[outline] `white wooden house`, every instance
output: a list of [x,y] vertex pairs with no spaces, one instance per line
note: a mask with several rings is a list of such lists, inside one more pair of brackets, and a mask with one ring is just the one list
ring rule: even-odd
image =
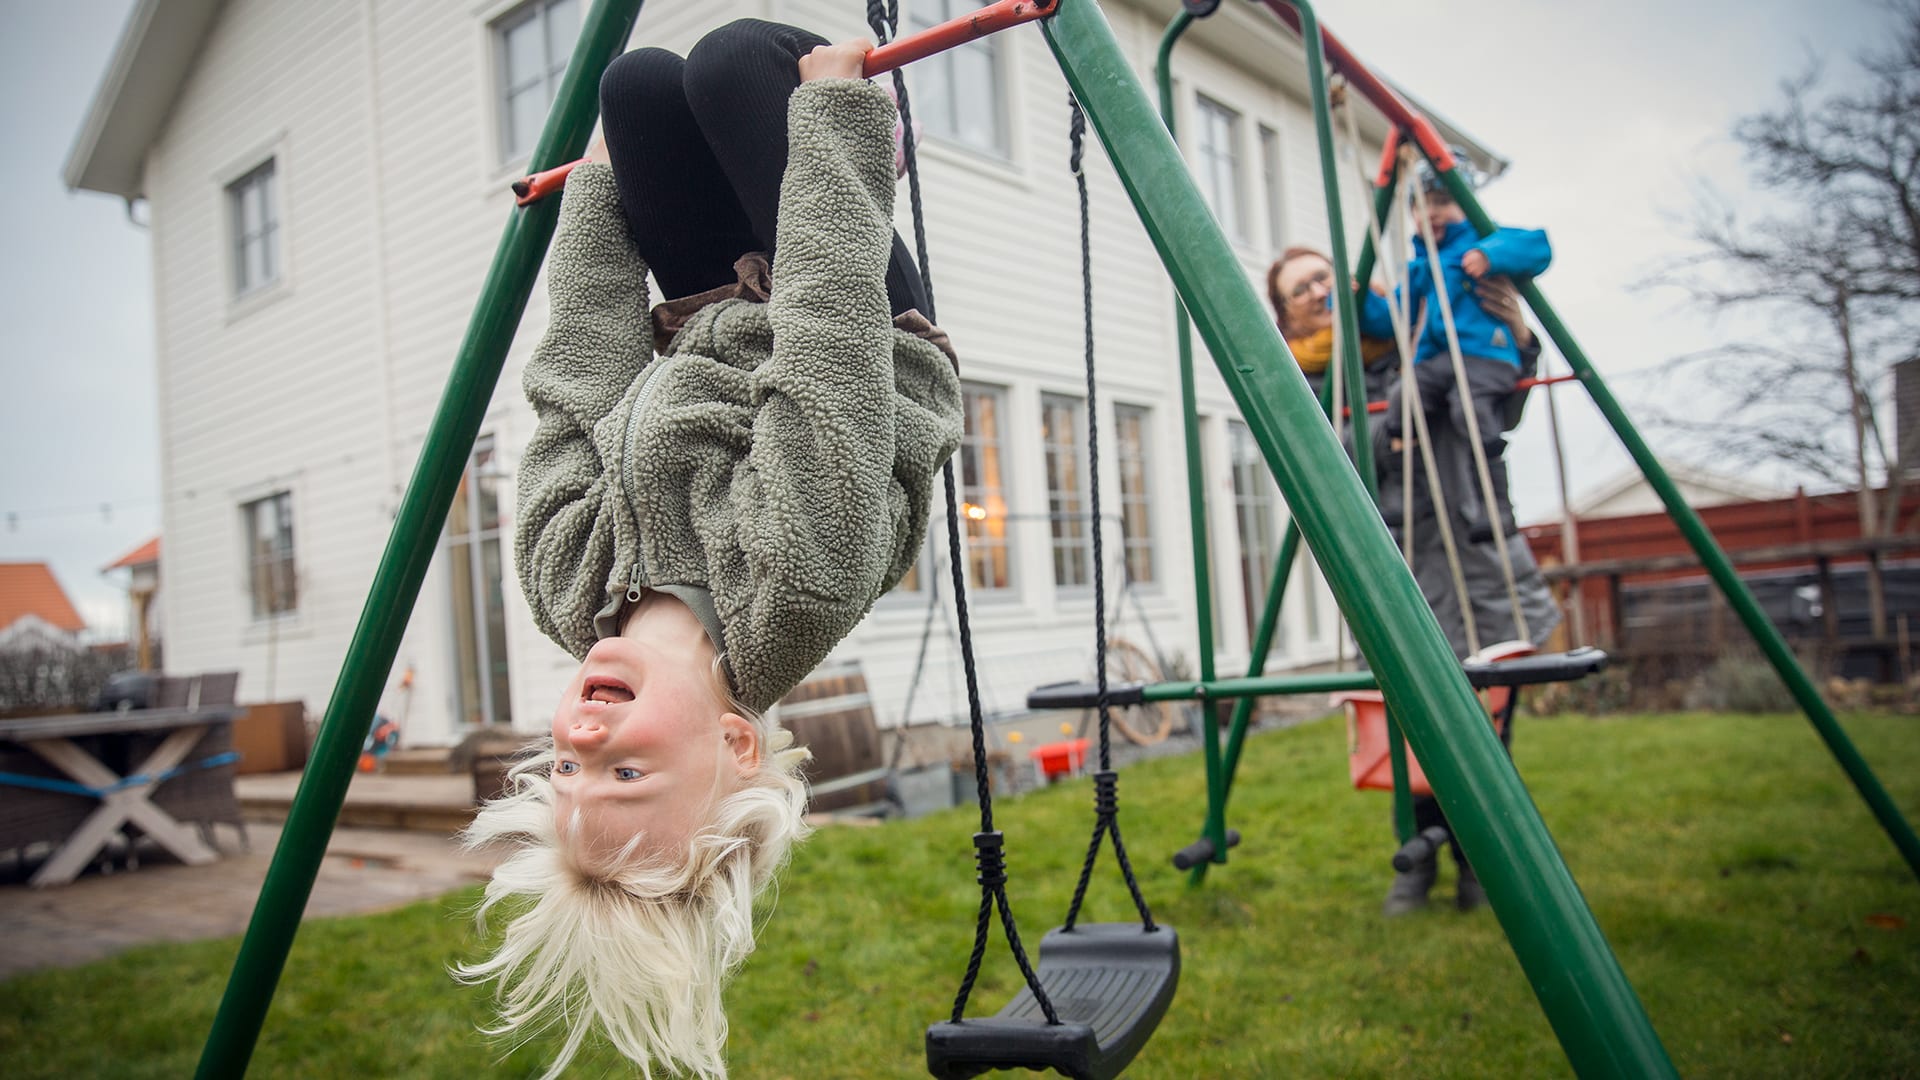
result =
[[[240,668],[244,697],[326,703],[396,507],[511,203],[506,184],[521,173],[587,0],[139,0],[65,166],[68,185],[143,202],[154,264],[169,664],[181,670]],[[935,286],[942,320],[962,354],[970,408],[968,501],[987,516],[970,524],[974,619],[991,703],[1013,709],[1032,683],[1090,673],[1092,604],[1086,542],[1077,219],[1067,157],[1067,89],[1038,32],[1025,27],[915,66]],[[1118,634],[1139,639],[1143,617],[1164,649],[1192,661],[1196,628],[1170,287],[1107,162],[1094,152],[1091,165],[1109,580],[1117,583],[1123,547],[1136,583]],[[533,423],[518,390],[520,371],[545,322],[545,293],[536,290],[398,659],[415,673],[411,702],[391,690],[385,711],[406,716],[409,742],[442,743],[487,720],[540,729],[572,661],[535,630],[510,568],[514,465]],[[1191,32],[1174,59],[1182,146],[1254,282],[1283,245],[1325,245],[1327,231],[1300,44],[1263,10],[1232,3]],[[1244,665],[1250,618],[1284,523],[1277,494],[1204,353],[1200,388],[1222,663]],[[707,30],[741,16],[791,21],[835,38],[864,32],[864,4],[853,0],[650,0],[632,40],[683,50]],[[925,564],[839,650],[865,666],[883,723],[898,722],[921,637],[933,564]],[[1315,575],[1312,588],[1291,590],[1276,667],[1328,659],[1337,636],[1332,599]],[[1106,13],[1143,80],[1176,0],[1107,0]],[[943,605],[913,719],[959,715],[960,688]],[[973,0],[905,0],[906,20],[920,27],[963,12]],[[1361,121],[1370,164],[1384,127],[1368,110]],[[1349,237],[1359,235],[1359,180],[1349,192]]]

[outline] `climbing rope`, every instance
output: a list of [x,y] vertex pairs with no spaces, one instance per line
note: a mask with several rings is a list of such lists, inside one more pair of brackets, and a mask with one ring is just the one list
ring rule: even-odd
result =
[[[1008,944],[1028,986],[1049,1024],[1059,1024],[1058,1016],[1026,954],[1005,892],[1006,878],[1003,836],[993,828],[991,794],[977,666],[972,646],[956,480],[951,459],[943,467],[943,476],[949,556],[961,656],[968,698],[980,827],[974,838],[977,880],[982,890],[972,949],[950,1016],[956,1024],[962,1019],[983,959],[994,911],[998,909]],[[910,102],[904,74],[898,68],[891,74],[902,125],[902,146],[907,172],[918,263],[929,322],[936,322],[922,198]],[[899,0],[867,0],[867,16],[879,44],[886,44],[898,29]]]

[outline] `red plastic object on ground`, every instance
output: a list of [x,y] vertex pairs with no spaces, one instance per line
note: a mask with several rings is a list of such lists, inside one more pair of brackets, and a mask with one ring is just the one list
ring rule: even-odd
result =
[[1030,750],[1029,755],[1044,780],[1049,783],[1061,777],[1077,773],[1084,768],[1090,741],[1084,737],[1043,745]]
[[[1350,778],[1355,789],[1392,791],[1393,784],[1384,699],[1378,690],[1344,692],[1331,696],[1330,704],[1345,705],[1348,721]],[[1514,641],[1488,646],[1472,659],[1490,662],[1530,655],[1536,650],[1527,642]],[[1498,731],[1501,723],[1493,718],[1507,716],[1507,706],[1514,691],[1512,687],[1491,687],[1479,693]],[[1410,747],[1408,751],[1409,789],[1415,795],[1429,796],[1434,793]]]

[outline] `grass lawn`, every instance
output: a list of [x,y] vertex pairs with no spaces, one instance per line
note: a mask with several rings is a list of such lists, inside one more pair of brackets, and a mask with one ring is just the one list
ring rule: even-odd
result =
[[[1541,810],[1681,1073],[1687,1076],[1920,1076],[1920,887],[1801,717],[1684,715],[1520,720],[1514,752]],[[1377,917],[1391,851],[1386,796],[1346,789],[1344,726],[1328,720],[1250,740],[1230,818],[1248,839],[1202,889],[1190,890],[1165,857],[1197,831],[1205,788],[1197,756],[1157,760],[1127,771],[1122,782],[1123,822],[1156,915],[1182,934],[1183,980],[1166,1022],[1127,1075],[1142,1078],[1329,1076],[1570,1076],[1570,1070],[1491,913],[1455,913],[1448,867],[1430,911],[1390,923]],[[920,1074],[923,1026],[945,1014],[964,964],[978,892],[971,879],[971,809],[881,828],[822,831],[795,859],[755,956],[731,993],[733,1071],[740,1077],[907,1077]],[[537,1076],[547,1043],[512,1051],[473,1034],[487,1007],[484,992],[450,984],[445,965],[472,952],[471,891],[383,915],[310,922],[294,948],[255,1061],[255,1076]],[[225,941],[145,948],[86,968],[27,976],[0,985],[0,1038],[9,1077],[182,1076],[191,1072],[237,945]],[[1029,942],[1061,918],[1091,822],[1089,786],[1076,782],[1002,805],[997,818],[1009,837],[1013,901]],[[1846,725],[1910,819],[1920,818],[1920,719],[1856,715]],[[1019,979],[996,935],[974,1011],[993,1012]],[[1094,919],[1131,917],[1111,856],[1103,858],[1090,902]],[[582,1057],[574,1076],[626,1075],[618,1058],[598,1050]]]

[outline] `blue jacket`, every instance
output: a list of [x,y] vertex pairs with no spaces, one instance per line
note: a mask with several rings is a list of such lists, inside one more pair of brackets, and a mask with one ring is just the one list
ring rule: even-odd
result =
[[[1476,282],[1462,271],[1461,261],[1468,251],[1479,249],[1489,261],[1488,273],[1518,278],[1535,276],[1547,270],[1551,260],[1551,249],[1545,231],[1501,228],[1482,240],[1469,222],[1459,222],[1448,226],[1438,237],[1439,257],[1463,355],[1520,364],[1509,326],[1490,315],[1480,306]],[[1415,301],[1410,310],[1416,320],[1423,304],[1429,312],[1420,338],[1415,344],[1415,363],[1448,355],[1445,325],[1438,309],[1438,291],[1433,279],[1423,237],[1412,238],[1415,252],[1404,287],[1412,290]],[[1388,299],[1363,288],[1359,327],[1364,335],[1392,339],[1393,330]]]

